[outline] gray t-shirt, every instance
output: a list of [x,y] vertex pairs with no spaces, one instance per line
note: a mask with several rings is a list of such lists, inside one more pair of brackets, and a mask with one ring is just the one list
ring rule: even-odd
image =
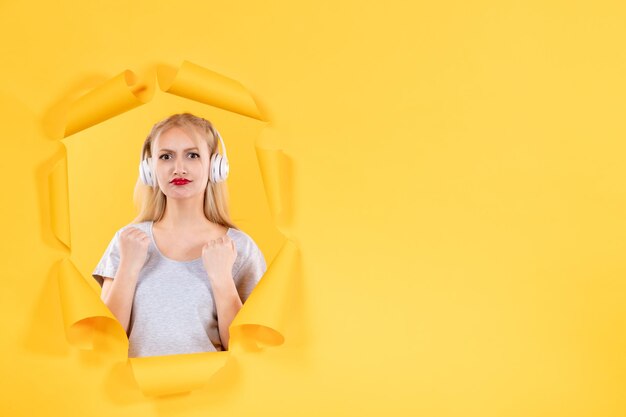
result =
[[[188,261],[175,261],[164,256],[157,247],[152,232],[152,220],[139,223],[132,223],[123,227],[117,231],[92,274],[99,284],[103,285],[103,277],[115,278],[120,259],[119,238],[121,231],[128,227],[135,227],[146,233],[152,239],[148,249],[147,260],[139,274],[129,324],[129,357],[139,357],[215,351],[223,351],[219,333],[216,308],[209,278],[201,258]],[[266,271],[266,262],[262,253],[251,237],[240,230],[229,228],[227,235],[235,241],[237,256],[232,269],[234,282],[243,304]]]

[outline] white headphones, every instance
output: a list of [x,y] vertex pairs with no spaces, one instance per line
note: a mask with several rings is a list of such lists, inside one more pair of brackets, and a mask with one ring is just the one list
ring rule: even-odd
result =
[[[223,182],[227,179],[229,172],[229,163],[227,157],[226,150],[224,142],[219,133],[213,126],[212,128],[212,132],[217,135],[221,143],[224,154],[222,156],[218,150],[212,155],[210,163],[209,181],[215,183]],[[155,186],[154,175],[151,168],[152,158],[144,158],[147,146],[149,142],[146,142],[141,153],[141,160],[139,168],[140,177],[143,183],[153,187]]]

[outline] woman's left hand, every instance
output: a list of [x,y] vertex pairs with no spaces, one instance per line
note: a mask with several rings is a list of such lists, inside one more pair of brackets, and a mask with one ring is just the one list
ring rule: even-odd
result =
[[224,236],[215,240],[211,240],[202,247],[202,260],[205,268],[211,281],[212,285],[221,285],[233,280],[232,275],[232,268],[237,255],[236,247],[234,241],[228,236]]

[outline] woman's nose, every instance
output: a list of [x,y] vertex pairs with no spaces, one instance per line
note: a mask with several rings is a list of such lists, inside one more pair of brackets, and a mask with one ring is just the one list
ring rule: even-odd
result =
[[185,163],[184,158],[177,158],[175,164],[175,172],[177,173],[181,173],[186,172],[185,167]]

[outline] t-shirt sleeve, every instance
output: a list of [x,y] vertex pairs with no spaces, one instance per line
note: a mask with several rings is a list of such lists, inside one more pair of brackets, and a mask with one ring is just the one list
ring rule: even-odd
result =
[[260,280],[267,269],[266,262],[263,254],[256,244],[252,241],[249,241],[246,247],[245,256],[240,268],[236,271],[233,278],[238,292],[243,304],[247,299]]
[[111,240],[102,257],[92,273],[92,275],[100,285],[102,288],[104,280],[103,277],[107,277],[114,278],[118,268],[120,260],[119,241],[119,230]]

